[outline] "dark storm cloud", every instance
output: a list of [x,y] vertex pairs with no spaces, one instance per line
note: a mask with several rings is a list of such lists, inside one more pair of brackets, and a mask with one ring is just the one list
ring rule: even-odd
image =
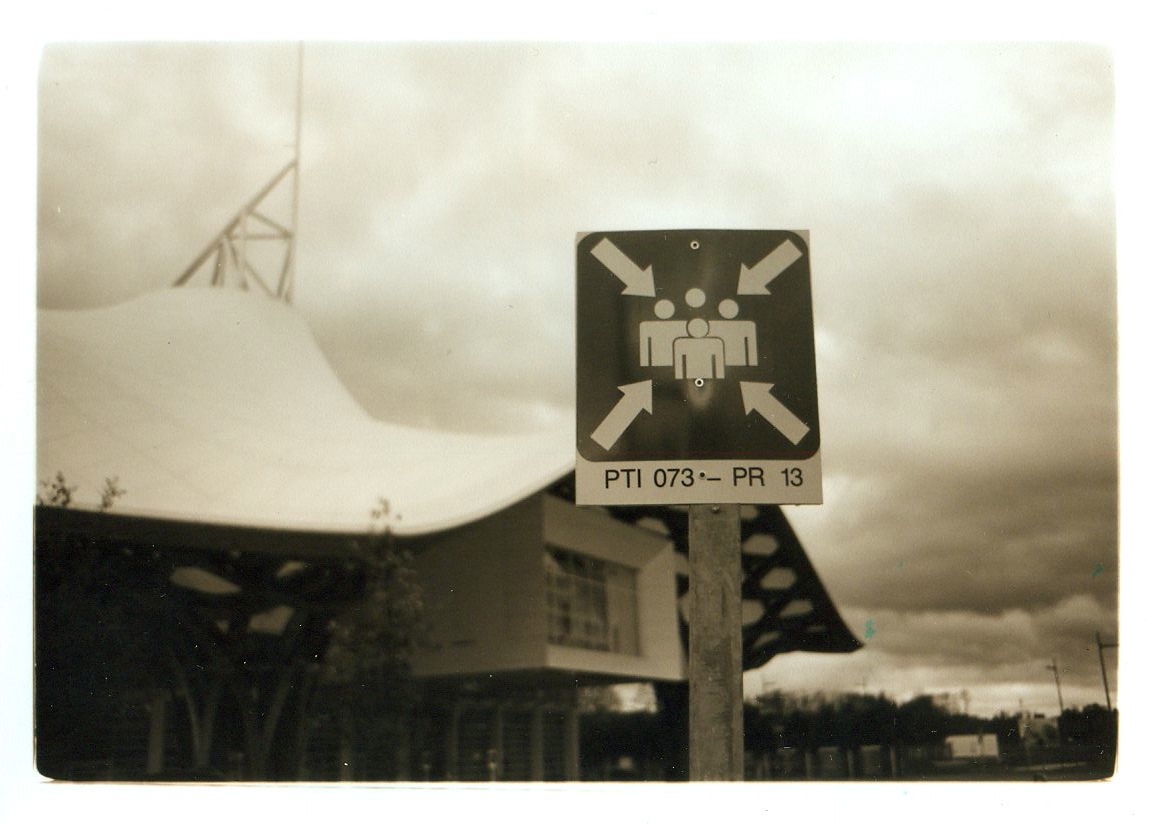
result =
[[912,611],[968,610],[984,615],[1051,606],[1070,593],[1083,593],[1110,609],[1116,604],[1117,406],[1113,213],[1108,184],[1108,73],[1097,60],[1079,59],[1074,106],[1048,70],[1068,66],[1060,59],[1015,67],[1003,77],[1009,93],[989,101],[1007,106],[1003,118],[961,123],[962,139],[905,138],[906,148],[934,160],[888,182],[865,228],[851,228],[818,290],[822,433],[829,487],[826,506],[808,539],[829,548],[826,577],[846,602]]
[[1106,639],[1116,637],[1115,613],[1087,596],[1071,596],[1048,606],[1031,609],[1016,608],[995,614],[982,614],[964,610],[916,612],[873,610],[866,613],[853,609],[849,614],[870,625],[874,633],[867,643],[870,654],[888,659],[891,665],[912,669],[976,669],[986,673],[986,680],[1033,680],[1054,657],[1063,662],[1062,683],[1096,690],[1101,681],[1094,634],[1100,630]]
[[[907,610],[967,610],[990,615],[1018,606],[1047,607],[1070,594],[1087,594],[1111,609],[1116,606],[1117,556],[1115,475],[1080,472],[1069,475],[1014,471],[991,465],[986,475],[963,475],[936,470],[892,479],[876,475],[849,492],[842,512],[855,514],[851,520],[831,515],[829,559],[823,559],[824,574],[844,603]],[[858,574],[867,565],[870,576]]]

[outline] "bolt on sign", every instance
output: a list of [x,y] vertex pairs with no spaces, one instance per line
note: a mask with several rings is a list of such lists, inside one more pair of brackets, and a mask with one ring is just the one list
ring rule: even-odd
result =
[[822,483],[808,237],[807,231],[747,230],[598,231],[577,237],[577,504],[822,503]]

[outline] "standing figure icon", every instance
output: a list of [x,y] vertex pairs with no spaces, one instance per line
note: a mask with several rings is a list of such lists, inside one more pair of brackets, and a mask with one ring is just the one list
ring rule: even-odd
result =
[[673,343],[674,377],[679,380],[695,380],[701,386],[704,380],[724,378],[725,354],[725,345],[721,338],[708,336],[710,323],[702,318],[693,318],[687,325],[688,336],[677,338]]
[[735,300],[725,298],[719,305],[718,309],[724,320],[713,321],[710,325],[710,333],[723,341],[725,348],[725,364],[729,366],[758,366],[757,339],[757,327],[755,322],[746,320],[734,320],[739,311],[739,306]]
[[639,325],[639,339],[640,343],[639,362],[641,367],[662,367],[673,366],[674,349],[674,341],[687,335],[687,323],[683,321],[670,320],[675,311],[675,307],[672,301],[663,298],[654,305],[654,312],[660,320],[654,321],[642,321]]

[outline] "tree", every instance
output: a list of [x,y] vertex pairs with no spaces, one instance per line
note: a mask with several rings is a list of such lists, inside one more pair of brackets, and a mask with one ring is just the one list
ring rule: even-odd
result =
[[[40,488],[44,491],[36,496],[36,505],[41,506],[50,506],[68,508],[72,504],[73,498],[78,486],[68,484],[62,471],[58,471],[52,480],[40,482]],[[119,477],[105,478],[105,483],[100,495],[101,500],[100,511],[109,511],[117,498],[124,496],[128,492],[119,486]]]
[[119,486],[119,479],[115,477],[105,479],[105,485],[101,492],[101,498],[100,511],[107,511],[111,508],[116,499],[125,495],[127,491]]
[[[124,749],[125,728],[136,729],[146,716],[148,695],[164,671],[164,624],[129,593],[139,593],[149,585],[132,563],[119,563],[119,556],[97,541],[77,536],[53,536],[38,528],[35,570],[35,656],[37,763],[44,774],[60,778],[108,777],[118,766],[118,753]],[[59,474],[54,485],[56,490],[69,489]],[[67,495],[51,494],[63,509]]]
[[923,695],[914,698],[899,707],[896,713],[896,726],[897,740],[903,743],[916,744],[938,743],[944,740],[947,713],[936,704],[931,696]]
[[1099,704],[1094,703],[1081,708],[1066,708],[1059,717],[1059,724],[1062,740],[1070,744],[1086,747],[1095,761],[1111,762],[1115,756],[1117,741],[1117,710],[1108,710]]
[[423,634],[423,594],[418,581],[411,550],[399,543],[385,525],[389,503],[382,498],[373,513],[373,527],[366,546],[366,582],[364,596],[343,610],[332,622],[332,635],[321,668],[321,685],[314,711],[333,718],[339,728],[342,751],[342,778],[378,779],[401,777],[407,770],[406,755],[409,714],[418,696],[409,665]]
[[58,471],[53,479],[49,481],[41,481],[40,485],[45,494],[38,494],[36,500],[37,505],[44,506],[55,506],[67,508],[71,504],[73,495],[78,487],[74,485],[68,485],[62,472]]
[[[190,776],[244,777],[254,780],[296,777],[304,762],[306,717],[326,704],[344,728],[367,776],[398,737],[396,720],[414,693],[407,666],[418,636],[421,599],[410,552],[379,526],[340,557],[302,561],[258,553],[127,540],[94,525],[85,534],[74,533],[60,517],[74,501],[75,488],[58,472],[38,497],[36,541],[36,650],[38,763],[46,774],[62,778],[143,778],[152,699],[162,693],[171,701],[174,750],[161,768]],[[233,588],[214,592],[175,581],[175,571],[192,568],[221,579]],[[104,513],[124,494],[116,478],[108,478],[99,500]],[[280,629],[254,629],[254,621],[274,613],[286,616]]]

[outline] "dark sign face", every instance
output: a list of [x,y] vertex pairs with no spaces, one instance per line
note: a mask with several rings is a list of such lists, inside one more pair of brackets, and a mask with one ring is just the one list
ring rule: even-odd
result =
[[577,247],[577,451],[586,461],[733,460],[803,461],[816,455],[820,444],[808,243],[804,234],[787,231],[733,230],[596,232],[580,238]]

